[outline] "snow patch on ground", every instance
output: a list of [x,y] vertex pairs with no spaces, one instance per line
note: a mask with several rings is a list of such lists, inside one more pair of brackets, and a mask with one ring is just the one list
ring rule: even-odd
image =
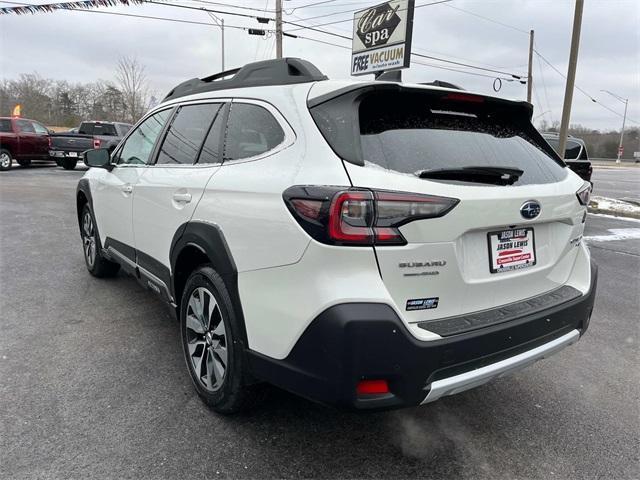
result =
[[589,212],[594,213],[602,213],[617,216],[640,218],[640,206],[620,200],[601,196],[592,196],[589,205]]
[[605,235],[585,236],[584,238],[588,243],[595,242],[600,242],[621,240],[636,239],[640,239],[640,228],[623,228],[621,229],[608,229],[609,234]]

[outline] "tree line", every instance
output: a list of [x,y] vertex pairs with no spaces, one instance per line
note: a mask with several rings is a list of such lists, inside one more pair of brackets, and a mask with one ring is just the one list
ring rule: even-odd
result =
[[[619,145],[620,135],[620,130],[612,130],[602,131],[589,128],[578,124],[574,124],[569,127],[568,131],[569,135],[580,138],[585,142],[587,149],[590,158],[616,158]],[[628,159],[632,159],[634,152],[640,152],[640,129],[637,127],[626,127],[623,142],[624,152],[621,158]],[[560,126],[560,122],[556,121],[551,124],[544,120],[539,123],[538,129],[542,132],[559,132]]]
[[26,118],[37,120],[49,126],[74,127],[84,120],[116,121],[134,123],[156,102],[151,90],[144,66],[133,57],[121,57],[118,62],[114,78],[110,80],[101,80],[85,83],[71,83],[67,81],[44,78],[37,73],[25,73],[14,79],[0,79],[0,116],[10,116],[16,104],[21,104],[21,115]]

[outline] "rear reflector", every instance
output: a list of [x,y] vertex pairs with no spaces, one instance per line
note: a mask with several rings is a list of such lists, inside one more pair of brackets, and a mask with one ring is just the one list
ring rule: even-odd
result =
[[389,393],[389,389],[388,385],[387,380],[363,380],[358,382],[356,390],[358,395],[382,394]]

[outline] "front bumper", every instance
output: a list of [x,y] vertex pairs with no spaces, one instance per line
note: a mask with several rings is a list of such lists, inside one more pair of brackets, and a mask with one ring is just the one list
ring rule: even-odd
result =
[[[557,305],[496,324],[432,341],[419,341],[411,334],[392,308],[385,304],[367,303],[338,304],[325,310],[306,329],[288,356],[282,360],[276,360],[252,351],[248,352],[251,369],[255,377],[315,401],[351,409],[393,408],[423,404],[476,386],[516,369],[522,368],[575,342],[588,328],[596,291],[597,267],[591,263],[591,288],[586,294]],[[365,379],[386,379],[391,393],[359,396],[355,392],[358,382]]]

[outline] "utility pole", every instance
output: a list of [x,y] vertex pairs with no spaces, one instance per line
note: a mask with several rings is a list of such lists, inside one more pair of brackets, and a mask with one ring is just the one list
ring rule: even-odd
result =
[[622,127],[620,138],[619,146],[617,154],[617,158],[616,163],[620,163],[621,159],[623,146],[624,130],[626,122],[626,117],[628,104],[628,100],[608,90],[600,90],[612,96],[621,102],[625,104]]
[[580,37],[583,8],[584,4],[584,0],[576,0],[571,46],[568,70],[562,116],[561,126],[559,136],[559,143],[558,154],[564,159],[570,117],[573,93],[574,88]]
[[534,40],[534,30],[530,30],[530,42],[529,47],[528,68],[527,91],[527,102],[530,103],[532,102],[533,74],[532,70],[533,66]]
[[282,26],[282,0],[276,0],[276,58],[282,58],[283,52],[283,48],[282,41],[283,37]]
[[225,46],[224,23],[224,18],[216,16],[214,13],[208,12],[209,16],[213,19],[217,26],[221,27],[221,62],[222,70],[220,71],[225,71]]

